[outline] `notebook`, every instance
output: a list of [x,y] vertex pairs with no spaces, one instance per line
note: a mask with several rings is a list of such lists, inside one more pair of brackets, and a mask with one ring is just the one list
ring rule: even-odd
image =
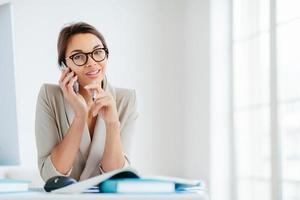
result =
[[103,183],[99,184],[99,192],[106,193],[170,193],[175,192],[175,183],[171,181],[164,181],[152,179],[140,178],[120,178],[116,179],[110,179],[103,182]]
[[[202,181],[198,180],[191,180],[174,177],[160,176],[141,176],[136,170],[131,167],[127,167],[96,176],[67,186],[62,188],[51,191],[54,193],[63,194],[70,194],[86,192],[91,188],[95,189],[95,185],[99,190],[99,192],[116,192],[120,191],[115,187],[122,182],[126,182],[126,186],[128,186],[129,178],[135,185],[143,183],[145,185],[148,180],[152,184],[156,184],[155,188],[159,188],[157,186],[161,184],[161,186],[163,185],[164,190],[160,189],[161,190],[157,189],[157,192],[166,192],[183,191],[189,188],[197,188],[204,189],[204,185]],[[142,186],[134,191],[132,186],[127,187],[126,191],[134,192],[142,189]]]
[[0,179],[0,193],[20,192],[24,192],[28,191],[29,185],[29,181],[22,180],[6,179]]

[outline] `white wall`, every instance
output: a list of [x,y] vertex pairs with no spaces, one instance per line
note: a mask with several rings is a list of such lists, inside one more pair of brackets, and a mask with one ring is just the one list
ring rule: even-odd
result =
[[209,53],[210,46],[209,19],[209,1],[200,0],[186,0],[184,29],[186,58],[184,63],[185,69],[185,80],[184,93],[185,97],[184,102],[184,131],[182,136],[185,144],[184,155],[184,175],[188,177],[209,180],[209,155],[210,127],[209,123],[210,117],[210,86],[209,82],[210,78],[210,60]]
[[105,35],[111,53],[108,66],[108,77],[113,85],[137,89],[140,116],[138,122],[132,160],[141,172],[182,176],[209,180],[209,120],[210,115],[209,68],[209,0],[125,0],[113,0],[109,1],[99,0],[75,1],[68,0],[58,1],[12,0],[14,13],[15,46],[17,103],[20,136],[22,164],[27,167],[36,167],[36,156],[34,130],[34,118],[36,98],[40,85],[45,82],[56,83],[59,77],[59,71],[56,65],[56,42],[59,31],[64,23],[74,21],[86,21],[97,27]]

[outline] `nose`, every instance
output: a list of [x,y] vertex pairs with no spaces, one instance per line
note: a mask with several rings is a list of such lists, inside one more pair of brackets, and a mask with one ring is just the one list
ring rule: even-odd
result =
[[95,62],[93,58],[92,59],[92,54],[88,54],[87,57],[87,61],[86,66],[90,67],[97,64],[96,60]]

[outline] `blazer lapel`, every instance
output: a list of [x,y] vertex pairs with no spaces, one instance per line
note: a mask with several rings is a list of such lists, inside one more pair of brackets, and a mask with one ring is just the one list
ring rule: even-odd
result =
[[[102,158],[104,151],[105,146],[106,132],[105,123],[103,119],[98,115],[96,122],[94,130],[93,138],[92,142],[91,140],[87,124],[86,122],[80,145],[80,151],[83,157],[85,162],[85,166],[80,176],[80,180],[84,180],[93,176],[98,175],[100,171],[98,167]],[[68,121],[69,127],[74,119],[75,115],[70,105],[65,101],[66,114]],[[105,76],[103,86],[104,90],[109,91],[116,101],[116,94],[114,89],[107,81]]]
[[[91,143],[91,145],[85,167],[80,177],[80,181],[83,180],[87,179],[94,176],[99,175],[100,171],[99,169],[99,165],[103,155],[105,147],[106,133],[106,129],[104,120],[99,116],[98,115],[94,130],[93,139]],[[104,82],[104,90],[108,90],[112,95],[114,99],[115,101],[116,99],[116,95],[114,90],[113,87],[108,84],[105,77]]]
[[80,180],[84,180],[90,177],[95,176],[99,174],[99,170],[98,167],[100,163],[101,159],[103,155],[105,144],[106,134],[106,130],[104,120],[100,117],[98,115],[94,130],[93,138],[90,149],[88,157],[84,168],[80,177]]

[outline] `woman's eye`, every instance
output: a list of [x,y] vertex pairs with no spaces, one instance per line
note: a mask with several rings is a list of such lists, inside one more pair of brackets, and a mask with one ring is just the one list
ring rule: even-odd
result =
[[82,60],[84,56],[82,54],[78,54],[74,56],[73,59],[76,60]]
[[100,48],[99,50],[95,50],[94,53],[94,55],[99,55],[103,52],[102,51]]

